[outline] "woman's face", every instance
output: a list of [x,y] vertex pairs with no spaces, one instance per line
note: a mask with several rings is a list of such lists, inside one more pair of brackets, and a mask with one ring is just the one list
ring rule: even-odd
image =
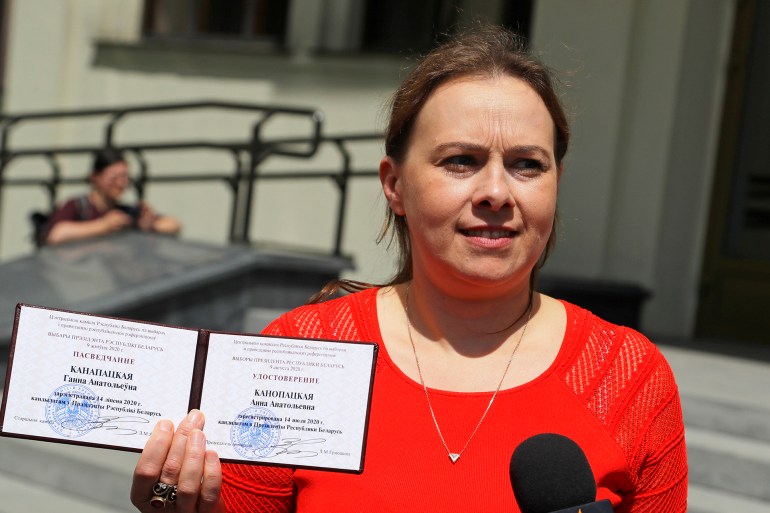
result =
[[128,168],[125,162],[117,162],[107,167],[100,173],[91,177],[91,181],[94,188],[109,202],[116,203],[120,198],[129,184],[130,180]]
[[405,216],[410,236],[415,277],[424,275],[442,287],[469,287],[479,293],[486,287],[525,287],[551,233],[556,207],[557,189],[560,172],[554,157],[555,127],[549,112],[539,95],[522,80],[507,75],[495,78],[459,78],[441,85],[431,95],[416,118],[405,157],[399,164],[387,156],[381,161],[380,174],[386,198],[395,214]]

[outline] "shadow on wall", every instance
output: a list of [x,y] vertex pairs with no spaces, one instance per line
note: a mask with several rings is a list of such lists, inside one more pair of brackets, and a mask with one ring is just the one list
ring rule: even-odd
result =
[[639,330],[640,326],[641,313],[643,304],[651,295],[649,291],[638,285],[630,283],[600,280],[594,280],[542,275],[538,281],[538,290],[546,294],[575,304],[590,311],[609,322]]

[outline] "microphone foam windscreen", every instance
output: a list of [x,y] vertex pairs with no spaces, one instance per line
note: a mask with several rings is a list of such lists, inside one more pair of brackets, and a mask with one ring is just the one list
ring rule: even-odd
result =
[[596,485],[592,470],[583,451],[574,441],[562,435],[546,433],[529,437],[515,449],[510,462],[510,475],[511,483],[516,500],[522,513],[548,513],[595,501],[596,495]]

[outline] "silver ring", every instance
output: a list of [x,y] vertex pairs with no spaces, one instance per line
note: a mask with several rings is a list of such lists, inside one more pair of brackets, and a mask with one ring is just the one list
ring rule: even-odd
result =
[[164,509],[168,503],[174,504],[177,494],[177,485],[168,484],[159,481],[153,486],[152,491],[153,495],[150,500],[150,505],[156,509]]

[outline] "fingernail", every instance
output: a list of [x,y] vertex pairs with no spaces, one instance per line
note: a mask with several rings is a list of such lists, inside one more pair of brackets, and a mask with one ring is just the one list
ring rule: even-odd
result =
[[202,414],[199,410],[195,409],[194,409],[189,412],[187,419],[190,423],[195,423],[199,422],[202,418]]
[[196,444],[201,444],[201,445],[205,443],[205,438],[203,432],[199,430],[193,430],[190,434],[190,439],[191,443]]
[[173,426],[171,422],[167,420],[160,420],[156,425],[156,429],[159,431],[165,432],[169,432],[173,430]]
[[211,466],[217,465],[219,463],[219,459],[217,453],[214,451],[208,450],[210,451],[206,451],[205,456],[205,464]]

